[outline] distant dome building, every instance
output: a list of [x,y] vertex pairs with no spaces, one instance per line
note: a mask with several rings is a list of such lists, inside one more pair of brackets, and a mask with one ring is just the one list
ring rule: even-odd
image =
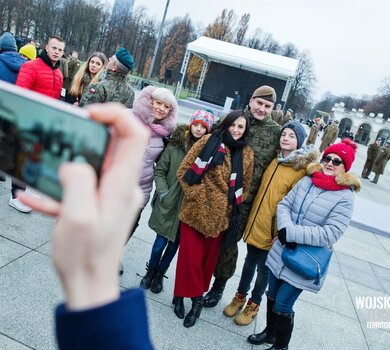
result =
[[340,135],[349,130],[354,134],[354,141],[361,144],[366,144],[371,143],[379,137],[382,141],[382,146],[390,137],[390,122],[383,119],[383,114],[379,112],[376,116],[373,112],[368,116],[365,115],[363,109],[355,110],[357,109],[346,110],[343,102],[336,103],[332,109],[333,120],[338,120],[339,122]]

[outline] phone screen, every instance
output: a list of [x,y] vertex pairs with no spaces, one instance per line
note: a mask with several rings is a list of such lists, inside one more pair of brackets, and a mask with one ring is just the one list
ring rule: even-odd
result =
[[61,200],[62,192],[58,176],[58,169],[63,162],[72,162],[89,163],[94,169],[99,177],[109,138],[108,129],[103,125],[88,119],[85,111],[55,100],[31,92],[6,83],[0,82],[0,170],[12,176],[16,181],[30,186],[57,199]]

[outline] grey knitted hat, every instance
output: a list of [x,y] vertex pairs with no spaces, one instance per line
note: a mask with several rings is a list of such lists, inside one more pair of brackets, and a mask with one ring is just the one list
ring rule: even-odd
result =
[[284,124],[281,130],[281,133],[285,128],[289,128],[293,130],[296,135],[297,139],[297,149],[301,148],[305,139],[307,136],[307,134],[304,128],[301,123],[296,120],[292,120]]

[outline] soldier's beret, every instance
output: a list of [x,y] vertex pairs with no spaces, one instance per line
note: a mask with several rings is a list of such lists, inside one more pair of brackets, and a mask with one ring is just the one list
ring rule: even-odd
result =
[[259,97],[274,103],[276,102],[276,94],[275,90],[271,87],[266,85],[263,85],[255,90],[252,96],[252,98],[254,98]]
[[134,68],[134,61],[132,56],[125,48],[121,47],[116,51],[115,55],[119,62],[121,63],[126,67],[131,70]]

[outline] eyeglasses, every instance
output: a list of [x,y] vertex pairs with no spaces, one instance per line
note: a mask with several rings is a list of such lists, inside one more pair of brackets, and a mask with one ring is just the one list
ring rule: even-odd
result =
[[332,158],[329,156],[325,156],[322,158],[322,162],[327,164],[327,163],[331,162],[334,166],[339,166],[344,163],[343,162],[341,159],[336,158]]

